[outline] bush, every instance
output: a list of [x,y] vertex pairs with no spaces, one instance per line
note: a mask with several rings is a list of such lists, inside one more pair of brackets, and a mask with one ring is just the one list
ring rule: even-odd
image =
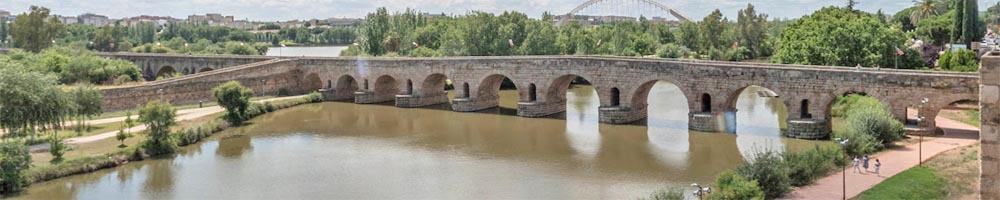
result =
[[318,92],[312,92],[305,97],[307,102],[312,103],[316,103],[324,101],[324,98],[322,94]]
[[844,130],[836,130],[833,136],[849,140],[846,150],[850,155],[859,155],[873,153],[884,148],[884,145],[890,143],[900,140],[904,137],[904,128],[902,123],[896,120],[888,109],[878,99],[857,95],[850,95],[846,97],[838,97],[837,101],[831,113],[835,116],[846,118],[846,125]]
[[31,157],[29,151],[28,146],[15,142],[7,142],[5,143],[0,143],[0,194],[5,194],[19,191],[30,184],[26,171],[31,167]]
[[49,148],[50,153],[53,157],[52,161],[55,162],[61,161],[64,154],[67,151],[68,147],[60,137],[56,135],[50,137],[50,150]]
[[756,180],[752,180],[731,171],[725,171],[717,177],[715,190],[706,196],[706,199],[715,200],[745,200],[752,199],[757,200],[764,199],[765,195],[761,188]]
[[657,51],[656,55],[661,58],[686,58],[691,54],[691,50],[686,47],[671,43],[667,43],[669,44],[664,44],[659,47]]
[[665,190],[659,190],[653,193],[648,199],[642,198],[639,199],[646,200],[683,200],[684,198],[683,192],[681,189],[675,188],[671,188],[673,189]]
[[237,81],[230,81],[216,87],[212,91],[215,98],[216,98],[219,105],[226,109],[225,119],[232,124],[237,126],[242,125],[243,121],[249,118],[247,115],[247,110],[250,103],[250,97],[253,96],[253,90],[243,86]]
[[432,49],[425,47],[421,47],[414,49],[409,52],[409,56],[416,57],[441,57],[442,55],[438,52]]
[[792,186],[805,186],[810,184],[815,180],[824,177],[839,167],[846,165],[846,161],[840,148],[832,147],[817,147],[802,152],[794,153],[784,154],[784,161],[787,168],[790,181]]
[[780,153],[769,151],[763,151],[755,154],[752,161],[736,167],[736,174],[757,181],[764,194],[767,199],[772,199],[780,197],[789,191],[791,187],[789,177]]
[[960,49],[960,50],[953,52],[946,50],[944,54],[940,58],[938,61],[939,67],[944,70],[950,71],[969,72],[973,72],[978,71],[978,61],[976,57],[976,53],[972,51],[968,50]]

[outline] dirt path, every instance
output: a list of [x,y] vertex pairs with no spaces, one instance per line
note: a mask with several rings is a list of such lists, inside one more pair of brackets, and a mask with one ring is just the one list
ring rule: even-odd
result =
[[[869,168],[870,172],[862,173],[853,173],[851,168],[847,168],[846,187],[846,194],[847,198],[853,197],[881,182],[887,178],[918,165],[919,143],[914,143],[882,152],[872,156],[871,163],[877,158],[882,162],[881,176],[874,175],[874,168]],[[945,131],[944,136],[924,137],[922,159],[925,161],[938,154],[948,150],[978,143],[978,128],[953,120],[941,117],[936,117],[937,125]],[[839,172],[821,179],[811,185],[797,189],[784,197],[784,199],[843,199],[843,173]]]
[[[198,108],[181,110],[177,111],[176,121],[182,121],[191,120],[226,111],[221,106],[210,106],[210,107]],[[63,141],[67,144],[82,144],[97,141],[117,136],[118,130],[88,136],[68,138]],[[104,123],[119,122],[124,121],[125,117],[119,117],[115,118],[101,119],[89,121],[87,123],[98,124],[98,122]],[[303,95],[299,96],[293,96],[267,99],[255,101],[258,102],[267,102],[276,101],[299,98],[303,98],[306,96]],[[33,145],[30,148],[32,152],[40,151],[44,151],[48,149],[50,145],[46,143]],[[127,130],[133,133],[138,133],[147,129],[144,125],[138,125]]]

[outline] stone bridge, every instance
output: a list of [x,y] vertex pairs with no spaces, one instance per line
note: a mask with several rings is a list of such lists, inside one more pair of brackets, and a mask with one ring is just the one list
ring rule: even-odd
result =
[[[760,86],[774,92],[760,95],[782,99],[788,109],[788,136],[810,138],[828,135],[830,131],[831,107],[837,96],[854,93],[867,95],[882,100],[899,120],[906,120],[908,106],[927,118],[920,125],[926,127],[935,127],[934,119],[940,110],[956,102],[979,100],[979,75],[974,73],[951,73],[908,70],[868,69],[857,71],[853,68],[682,60],[608,57],[554,56],[523,57],[385,58],[332,58],[237,56],[203,56],[144,54],[102,54],[108,56],[137,62],[147,74],[169,67],[192,73],[208,68],[216,70],[142,85],[105,90],[107,109],[126,109],[153,99],[164,98],[176,103],[195,103],[199,101],[214,101],[209,90],[223,82],[235,79],[254,89],[257,95],[273,94],[282,89],[295,92],[323,91],[327,99],[368,103],[392,102],[399,107],[418,107],[451,102],[454,111],[467,112],[498,107],[500,84],[505,77],[516,85],[519,96],[517,114],[526,117],[541,117],[565,111],[567,89],[572,80],[580,76],[594,85],[600,100],[599,118],[602,123],[628,123],[644,119],[647,115],[647,96],[651,87],[658,81],[667,81],[677,86],[687,99],[691,130],[715,132],[724,129],[723,113],[736,111],[736,101],[743,90],[750,86]],[[455,98],[449,99],[445,90],[446,79],[454,84]],[[928,98],[930,103],[922,104],[921,98]]]
[[227,67],[242,65],[273,59],[272,58],[257,56],[225,56],[225,57],[201,55],[163,54],[155,56],[144,56],[144,54],[120,53],[97,53],[98,55],[106,57],[128,60],[136,64],[141,69],[144,80],[151,81],[158,79],[156,77],[170,76],[176,73],[180,75],[186,75],[215,70]]

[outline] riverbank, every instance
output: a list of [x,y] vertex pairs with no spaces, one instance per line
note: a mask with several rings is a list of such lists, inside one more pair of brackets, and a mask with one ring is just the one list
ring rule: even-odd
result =
[[[36,183],[117,166],[123,165],[129,162],[164,155],[148,155],[136,147],[146,138],[137,132],[132,133],[137,136],[125,140],[126,148],[118,147],[119,143],[115,138],[109,137],[97,139],[75,146],[73,150],[68,152],[62,161],[52,162],[52,157],[47,153],[31,153],[33,164],[28,173],[30,183]],[[178,126],[172,128],[172,137],[180,141],[181,146],[193,144],[202,139],[230,127],[229,124],[219,118],[221,113],[215,113],[185,120],[179,120]],[[255,106],[259,111],[254,116],[309,103],[316,102],[314,97],[307,96],[296,98],[260,103]],[[195,137],[191,139],[190,130],[205,130]]]

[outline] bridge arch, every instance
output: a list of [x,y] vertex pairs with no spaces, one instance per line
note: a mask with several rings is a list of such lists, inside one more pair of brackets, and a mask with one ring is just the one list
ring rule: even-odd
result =
[[[724,115],[726,131],[739,134],[740,130],[750,130],[750,133],[755,135],[766,134],[780,134],[780,129],[785,128],[789,115],[787,102],[780,92],[770,88],[757,85],[748,85],[731,92],[726,100],[725,108],[727,113]],[[747,110],[739,110],[738,102],[745,96],[751,96],[759,98],[750,98],[751,102]],[[768,105],[767,109],[770,113],[764,112],[757,110],[757,106],[761,100],[765,101],[764,104]],[[740,123],[740,119],[746,120],[753,119],[753,123]]]
[[[551,103],[559,103],[566,102],[566,95],[567,91],[573,82],[579,78],[590,83],[594,88],[596,90],[600,91],[598,84],[593,84],[595,79],[591,79],[585,76],[574,74],[568,74],[564,75],[558,76],[550,81],[549,85],[545,91],[545,95],[543,101]],[[598,98],[603,99],[607,97],[601,97],[600,92],[599,92]],[[605,105],[608,103],[601,103]]]
[[157,71],[154,79],[158,79],[162,77],[165,78],[171,78],[175,76],[178,71],[171,66],[162,66],[164,67],[160,67],[158,71]]
[[301,88],[303,92],[303,93],[307,93],[317,91],[322,88],[323,84],[323,82],[320,77],[317,73],[311,73],[306,76]]
[[214,69],[210,67],[203,67],[205,68],[200,68],[202,69],[198,70],[198,74],[199,73],[207,72],[215,70]]
[[444,74],[440,73],[436,73],[426,76],[418,89],[417,94],[418,95],[427,97],[431,96],[435,96],[442,95],[446,94],[446,89],[448,77]]
[[[504,79],[512,80],[510,81],[513,82],[515,89],[520,89],[517,85],[518,82],[514,80],[510,76],[503,74],[490,74],[482,78],[477,89],[475,97],[477,99],[496,99],[498,102],[500,97],[499,94]],[[518,99],[523,99],[522,97]]]
[[333,89],[333,97],[327,99],[340,100],[351,100],[355,98],[354,92],[359,91],[359,84],[356,78],[349,74],[344,74],[337,78],[336,83],[329,83],[330,85],[329,87]]
[[384,75],[377,77],[373,86],[374,91],[375,95],[380,97],[383,96],[393,96],[399,94],[400,92],[396,78],[389,75]]

